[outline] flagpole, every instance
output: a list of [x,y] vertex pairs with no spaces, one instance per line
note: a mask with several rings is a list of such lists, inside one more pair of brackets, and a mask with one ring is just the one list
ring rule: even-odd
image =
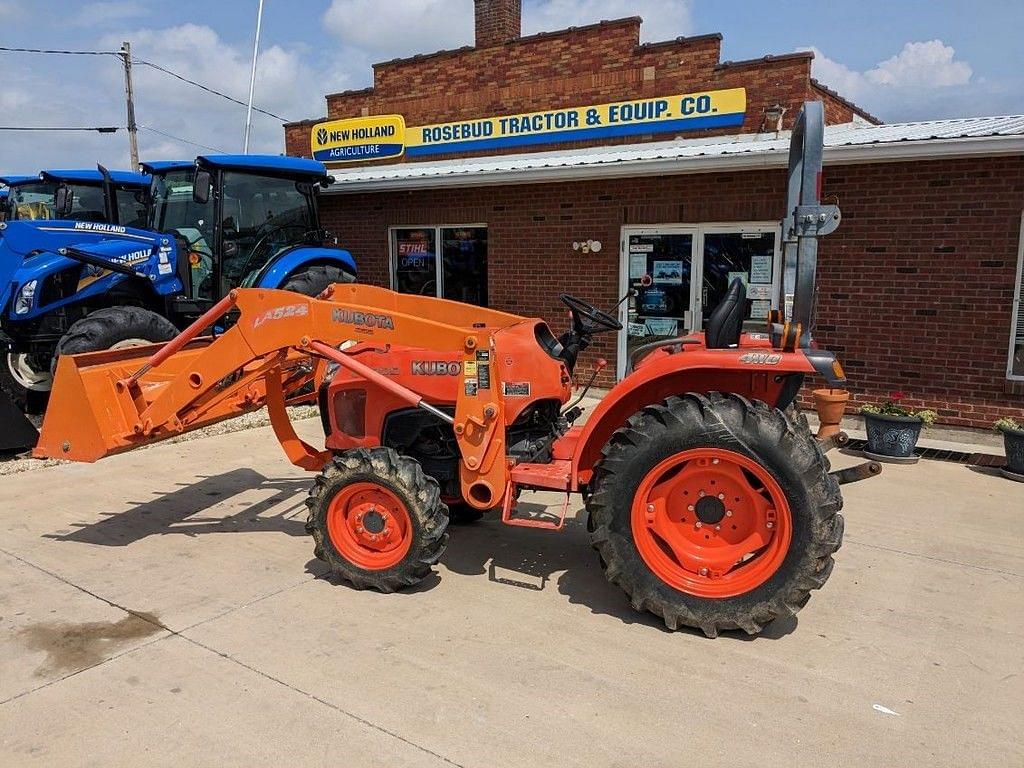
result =
[[248,154],[250,136],[252,111],[256,71],[260,37],[264,0],[259,0],[255,37],[253,52],[249,93],[244,138],[243,154]]

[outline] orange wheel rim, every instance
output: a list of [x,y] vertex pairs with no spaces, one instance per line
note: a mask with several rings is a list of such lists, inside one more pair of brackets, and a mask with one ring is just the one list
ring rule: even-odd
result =
[[327,513],[327,528],[330,541],[340,555],[359,567],[368,570],[382,570],[395,566],[408,554],[413,538],[412,522],[405,505],[392,490],[374,483],[362,482],[345,486],[331,500]]
[[662,461],[645,476],[635,496],[631,512],[631,525],[634,541],[643,560],[660,580],[683,593],[709,598],[727,598],[749,592],[767,581],[784,562],[792,537],[792,519],[789,505],[778,483],[761,464],[730,450],[704,448],[684,451]]

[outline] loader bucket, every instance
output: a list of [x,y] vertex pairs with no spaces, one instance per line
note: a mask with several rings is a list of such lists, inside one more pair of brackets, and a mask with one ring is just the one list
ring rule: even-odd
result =
[[[195,395],[192,399],[174,397],[175,407],[169,418],[153,419],[152,414],[161,405],[160,396],[176,387],[178,394],[196,376],[194,363],[213,342],[206,336],[193,341],[161,362],[158,367],[148,368],[153,356],[165,346],[161,344],[59,357],[49,403],[34,456],[90,462],[197,429],[261,408],[266,402],[266,375],[271,372],[293,387],[309,382],[310,376],[300,365],[309,358],[297,356],[281,359],[242,362],[236,372],[211,386],[195,387]],[[136,384],[125,386],[133,375],[138,375]]]
[[39,434],[35,427],[10,399],[4,392],[0,391],[0,453],[21,453],[35,447]]

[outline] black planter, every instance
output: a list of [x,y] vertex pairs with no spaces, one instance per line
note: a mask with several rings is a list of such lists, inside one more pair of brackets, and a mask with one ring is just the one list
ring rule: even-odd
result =
[[922,420],[916,417],[895,416],[867,413],[863,413],[867,435],[866,452],[878,456],[912,460],[916,458],[914,452],[923,424]]
[[1005,454],[1007,459],[1006,470],[1015,475],[1024,476],[1024,429],[1018,429],[1000,428],[1004,438]]

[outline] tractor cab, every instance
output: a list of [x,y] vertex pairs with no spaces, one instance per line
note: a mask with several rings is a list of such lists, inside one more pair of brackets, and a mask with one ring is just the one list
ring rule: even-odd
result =
[[146,213],[146,194],[151,179],[145,174],[116,170],[63,169],[42,171],[38,176],[2,177],[0,181],[7,185],[7,197],[0,202],[0,220],[63,220],[131,224],[140,224]]
[[330,182],[320,163],[286,156],[201,156],[194,162],[169,162],[142,164],[152,178],[146,229],[174,235],[180,253],[178,274],[190,299],[202,303],[215,301],[233,288],[259,285],[283,256],[298,248],[322,247],[327,234],[318,225],[317,188]]

